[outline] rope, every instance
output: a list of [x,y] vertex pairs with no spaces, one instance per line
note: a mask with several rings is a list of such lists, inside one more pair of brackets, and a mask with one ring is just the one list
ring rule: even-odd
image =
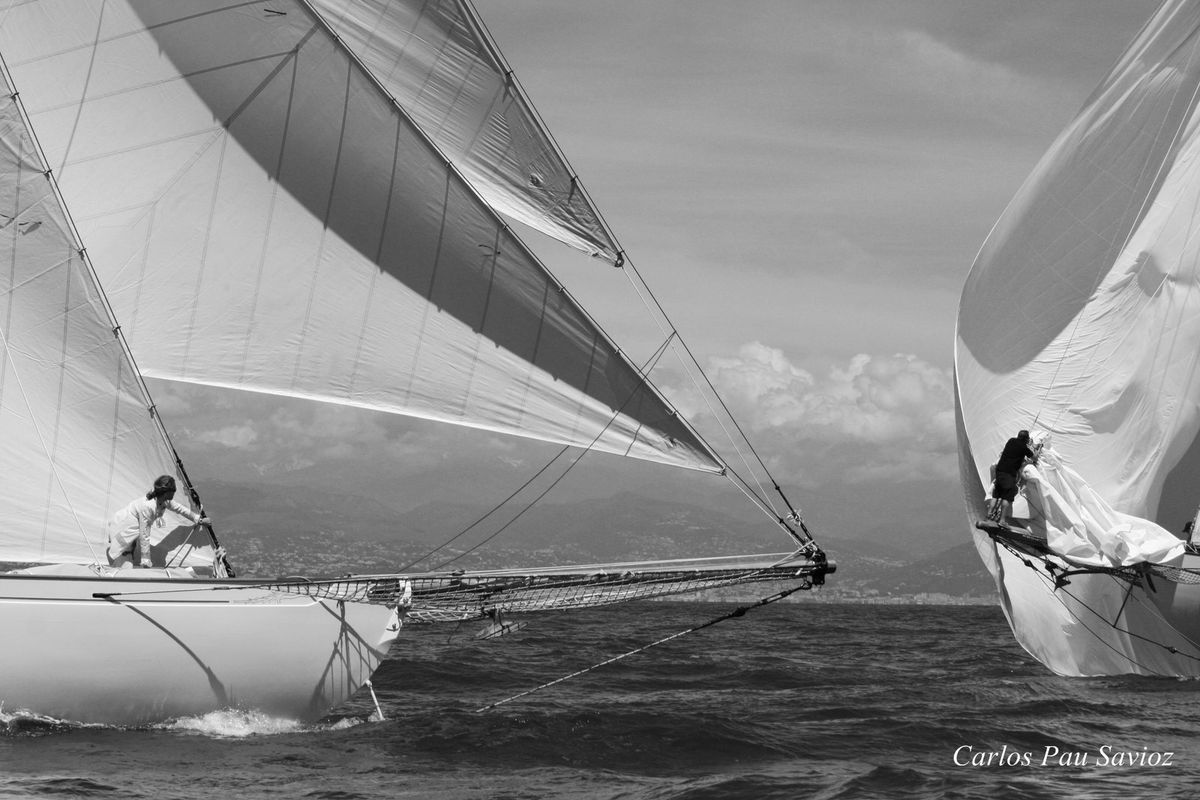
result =
[[[1051,593],[1069,615],[1087,631],[1098,642],[1111,650],[1120,657],[1124,658],[1141,669],[1146,669],[1146,667],[1122,652],[1108,642],[1095,631],[1062,599],[1057,588],[1053,588]],[[1030,561],[1019,553],[1008,543],[1002,542],[1003,546],[1007,549],[1026,566],[1034,571],[1039,577],[1049,585],[1049,581],[1043,573]],[[1097,612],[1064,588],[1063,593],[1070,597],[1106,624],[1113,626]],[[1046,572],[1050,571],[1048,561],[1042,556],[1042,560],[1047,564]]]
[[582,669],[491,704],[476,709],[474,713],[481,713],[556,685],[591,672],[599,668],[671,641],[731,619],[741,617],[751,610],[776,602],[796,592],[810,588],[811,584],[805,583],[763,598],[748,606],[741,606],[726,614],[694,627],[684,630]]
[[522,492],[533,483],[570,449],[570,446],[565,446],[555,455],[539,470],[519,487],[461,531],[432,550],[412,561],[398,571],[405,572],[443,549],[476,527]]
[[[1054,570],[1059,569],[1043,554],[1025,554],[1009,542],[1000,539],[1001,544],[1026,566],[1033,570],[1049,586],[1053,585],[1051,593],[1071,616],[1099,642],[1121,657],[1140,668],[1152,674],[1161,674],[1119,650],[1094,631],[1062,598],[1059,593],[1064,594],[1103,623],[1117,632],[1159,647],[1173,654],[1200,662],[1200,656],[1185,653],[1173,646],[1119,626],[1115,620],[1111,621],[1052,577]],[[1043,562],[1044,570],[1039,570],[1025,555],[1035,558]],[[1122,580],[1121,574],[1115,571],[1107,573],[1113,581]],[[1195,645],[1190,638],[1181,633],[1182,637]],[[1049,578],[1043,573],[1050,573]]]
[[[744,444],[789,510],[791,518],[799,523],[809,541],[813,540],[798,512],[787,499],[777,481],[690,348],[676,330],[665,310],[635,265],[629,260],[626,275],[635,293],[649,312],[657,311],[687,358],[680,358],[680,363],[713,417],[735,450],[758,489],[757,494],[747,479],[726,462],[727,477],[766,514],[772,517],[797,543],[804,543],[771,502],[758,474],[748,460],[741,446],[725,424],[725,418],[731,423]],[[710,399],[715,399],[724,415],[717,413]],[[697,372],[704,382],[703,387],[696,377]],[[660,329],[666,332],[662,323],[656,319]],[[643,290],[653,304],[647,303]]]
[[[481,40],[504,73],[506,81],[514,90],[538,125],[572,179],[572,189],[577,189],[615,249],[617,256],[614,266],[630,268],[626,275],[643,305],[649,306],[642,294],[643,289],[658,312],[655,322],[663,333],[675,337],[690,361],[762,470],[778,490],[779,486],[773,475],[685,342],[646,280],[628,257],[611,227],[566,158],[565,154],[524,90],[511,67],[501,54],[483,20],[468,4],[466,8],[468,21],[479,35]],[[715,412],[709,398],[699,385],[691,366],[681,357],[681,362],[689,378],[696,386],[711,412],[757,484],[759,493],[754,492],[749,481],[725,464],[727,475],[754,504],[781,524],[793,539],[802,541],[788,526],[768,498],[765,490],[734,437],[726,428],[723,418]],[[797,511],[788,503],[790,514],[804,527]],[[707,446],[705,439],[689,424],[689,429]],[[811,534],[805,528],[804,533],[812,540]]]
[[[625,407],[637,396],[640,386],[634,388],[623,403],[580,454],[552,481],[550,485],[500,528],[467,550],[433,568],[439,570],[473,552],[492,540],[514,523],[560,483],[566,476],[595,445],[624,411]],[[470,525],[433,550],[412,562],[400,571],[405,571],[436,553],[474,528],[496,512],[532,484],[569,450],[571,446],[565,446],[539,470],[517,489]],[[643,375],[647,368],[652,369],[672,341],[669,337],[640,369]]]
[[[725,413],[748,446],[749,440],[728,410],[688,347],[680,338],[679,344],[692,363],[680,358],[680,362],[685,372],[715,420],[758,486],[760,494],[754,496],[762,505],[770,509],[770,514],[778,518],[778,512],[765,497],[766,492],[737,441],[726,426],[724,419],[713,406],[709,394],[703,390],[692,369],[692,364],[705,380],[712,395],[724,409]],[[643,277],[630,259],[627,270],[623,270],[631,287],[662,333],[670,332],[678,337],[675,327]],[[736,471],[727,465],[728,470],[749,488],[749,482],[737,475]],[[647,302],[646,295],[653,304]],[[751,452],[756,456],[751,445]]]

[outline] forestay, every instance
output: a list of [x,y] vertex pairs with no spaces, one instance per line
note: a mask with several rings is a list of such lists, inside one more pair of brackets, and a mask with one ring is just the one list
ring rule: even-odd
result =
[[[109,298],[145,375],[337,402],[584,446],[691,468],[719,470],[716,458],[527,250],[413,119],[362,67],[311,4],[303,2],[162,4],[148,0],[51,0],[4,5],[0,42],[18,86],[30,96],[29,111]],[[420,63],[376,53],[400,66]]]

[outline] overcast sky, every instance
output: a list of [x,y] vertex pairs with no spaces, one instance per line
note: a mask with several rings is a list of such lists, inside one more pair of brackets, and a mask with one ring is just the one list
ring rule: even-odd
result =
[[[1158,4],[1153,0],[780,0],[612,0],[591,4],[537,0],[477,0],[479,13],[616,235],[798,504],[818,501],[829,484],[860,485],[867,504],[873,487],[921,478],[951,484],[957,476],[951,385],[952,342],[958,295],[975,253],[1012,194]],[[321,475],[332,486],[382,493],[400,509],[424,499],[405,492],[417,473],[443,475],[447,483],[493,456],[513,467],[492,490],[515,485],[554,450],[346,409],[222,398],[210,391],[155,386],[193,477],[310,481]],[[656,348],[660,337],[616,271],[555,250],[548,264],[635,358]],[[684,410],[696,402],[672,372],[658,378]],[[462,499],[485,503],[499,499],[465,492]]]

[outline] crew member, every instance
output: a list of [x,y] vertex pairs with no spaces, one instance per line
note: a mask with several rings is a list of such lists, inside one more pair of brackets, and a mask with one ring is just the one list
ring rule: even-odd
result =
[[1038,457],[1030,445],[1030,435],[1028,430],[1020,430],[1017,435],[1006,442],[996,465],[992,491],[992,505],[988,517],[1005,525],[1011,525],[1012,503],[1017,495],[1020,470],[1027,461],[1036,463]]
[[119,567],[134,566],[133,556],[136,547],[139,552],[139,563],[141,567],[151,567],[151,529],[164,527],[163,513],[168,509],[194,523],[211,524],[209,519],[174,501],[176,490],[176,481],[171,475],[163,475],[155,480],[152,490],[143,498],[136,499],[118,513],[111,523],[107,552],[110,565]]

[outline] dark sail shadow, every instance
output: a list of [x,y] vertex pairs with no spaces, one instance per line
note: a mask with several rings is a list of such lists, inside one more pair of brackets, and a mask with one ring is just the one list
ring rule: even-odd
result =
[[[640,386],[638,401],[627,404],[625,414],[681,443],[693,444],[694,436],[625,358],[497,216],[477,196],[402,110],[378,87],[305,4],[279,2],[256,20],[253,9],[215,8],[178,19],[154,0],[131,0],[159,47],[220,124],[272,179],[322,225],[390,277],[487,339],[616,412],[629,396],[629,386]],[[333,260],[319,265],[310,278],[313,290],[341,267]],[[280,333],[299,342],[296,365],[304,361],[307,329]]]
[[1193,84],[1200,62],[1190,57],[1199,32],[1193,24],[1174,25],[1164,19],[1148,34],[1150,42],[1135,62],[1119,64],[1039,164],[1007,208],[979,253],[963,291],[958,318],[959,337],[975,359],[993,374],[1009,374],[1034,360],[1085,308],[1151,210],[1165,181],[1172,175],[1187,138],[1177,135],[1195,112],[1200,94],[1175,89]]

